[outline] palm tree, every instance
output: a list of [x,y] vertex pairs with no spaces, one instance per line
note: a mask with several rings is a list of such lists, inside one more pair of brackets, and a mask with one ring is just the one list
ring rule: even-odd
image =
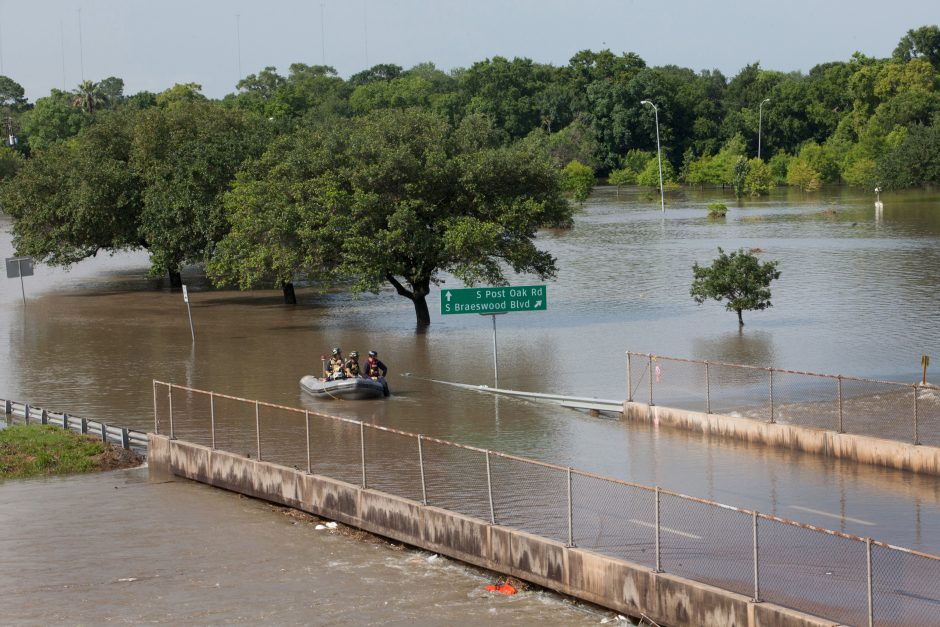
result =
[[100,90],[99,84],[89,80],[84,80],[73,93],[73,105],[82,109],[88,113],[94,113],[100,106],[104,104],[104,97]]

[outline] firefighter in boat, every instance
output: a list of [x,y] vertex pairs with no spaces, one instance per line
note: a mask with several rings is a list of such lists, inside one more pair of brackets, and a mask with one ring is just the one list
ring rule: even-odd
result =
[[350,378],[357,378],[362,376],[362,370],[358,360],[359,355],[357,351],[353,350],[349,355],[349,357],[344,366],[344,371],[346,376]]
[[341,348],[336,347],[331,350],[331,358],[326,364],[324,370],[324,376],[326,380],[345,379],[345,361],[342,354]]
[[382,361],[378,359],[376,351],[370,350],[368,353],[368,359],[365,365],[365,374],[371,379],[380,381],[383,386],[383,392],[386,397],[390,395],[387,383],[385,378],[387,374],[388,368]]

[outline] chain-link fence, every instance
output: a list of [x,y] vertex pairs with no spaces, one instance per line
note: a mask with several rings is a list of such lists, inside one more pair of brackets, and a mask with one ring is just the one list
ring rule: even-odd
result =
[[850,377],[661,356],[645,353],[627,352],[628,401],[632,401],[714,414],[741,416],[769,422],[819,428],[842,433],[849,433],[940,447],[940,389],[934,386],[881,381]]
[[[647,486],[630,483],[582,471],[319,413],[154,382],[155,432],[169,436],[322,475],[521,530],[564,543],[771,602],[845,624],[907,626],[940,623],[940,557]],[[736,378],[741,385],[757,385],[749,372]]]

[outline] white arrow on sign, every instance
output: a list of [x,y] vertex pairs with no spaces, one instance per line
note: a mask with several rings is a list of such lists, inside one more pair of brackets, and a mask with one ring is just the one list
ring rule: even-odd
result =
[[449,303],[450,301],[452,296],[450,291],[448,291],[445,293],[446,299]]
[[534,308],[538,308],[542,305],[542,301],[540,300],[539,300],[535,302]]

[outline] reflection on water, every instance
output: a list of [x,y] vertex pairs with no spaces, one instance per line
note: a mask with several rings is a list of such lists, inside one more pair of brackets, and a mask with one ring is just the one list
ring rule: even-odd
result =
[[[435,385],[426,378],[477,384],[492,384],[492,322],[488,316],[433,316],[429,331],[416,335],[412,304],[387,290],[377,295],[318,294],[301,288],[298,307],[282,306],[279,292],[235,293],[210,289],[196,272],[187,272],[197,341],[192,345],[183,298],[148,276],[144,253],[126,253],[79,263],[70,272],[38,266],[26,283],[27,305],[22,305],[17,281],[0,282],[0,318],[7,365],[0,373],[0,395],[142,429],[153,428],[153,379],[338,415],[491,449],[515,453],[784,515],[793,503],[824,512],[844,506],[858,518],[878,518],[880,527],[853,529],[898,543],[940,549],[937,481],[744,445],[708,441],[700,436],[620,423],[523,400],[496,400],[476,392]],[[605,398],[626,398],[625,350],[904,381],[918,377],[921,353],[940,355],[936,331],[940,324],[940,195],[916,192],[884,195],[883,219],[876,221],[872,197],[833,189],[810,196],[783,190],[770,198],[729,204],[728,218],[718,222],[704,217],[716,193],[685,192],[671,198],[665,216],[640,192],[599,188],[569,230],[543,232],[538,243],[558,258],[558,280],[549,284],[549,311],[500,316],[497,323],[501,387]],[[692,263],[709,263],[718,249],[761,249],[761,258],[778,260],[782,276],[773,286],[773,308],[745,314],[745,327],[739,331],[736,316],[714,301],[698,307],[689,296]],[[304,397],[297,384],[302,375],[320,370],[320,356],[335,344],[347,351],[375,349],[389,366],[393,398],[375,402],[329,402]],[[13,255],[8,235],[0,239],[1,256]],[[802,516],[802,520],[832,526],[833,520]],[[433,313],[439,311],[439,291],[428,302]],[[916,517],[910,501],[922,498]]]

